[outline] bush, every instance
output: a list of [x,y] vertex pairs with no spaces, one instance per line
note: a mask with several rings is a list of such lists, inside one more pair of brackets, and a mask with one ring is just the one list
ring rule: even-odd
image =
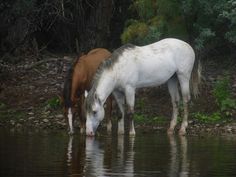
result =
[[55,109],[59,107],[60,105],[60,101],[58,97],[54,97],[50,99],[46,102],[46,107],[51,109]]
[[224,77],[216,81],[216,82],[214,85],[213,94],[216,100],[217,105],[219,106],[220,110],[224,115],[228,117],[233,115],[233,112],[236,108],[236,100],[234,99],[233,98],[232,93],[230,89],[230,80],[228,76],[226,74]]
[[222,120],[222,118],[220,112],[216,112],[210,115],[205,114],[197,112],[198,113],[193,113],[194,120],[195,119],[199,121],[199,122],[206,123],[211,123],[220,122],[218,121]]

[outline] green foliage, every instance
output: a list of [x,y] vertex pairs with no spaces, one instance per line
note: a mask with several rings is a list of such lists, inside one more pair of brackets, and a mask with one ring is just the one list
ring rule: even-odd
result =
[[220,12],[219,17],[220,19],[221,17],[223,21],[224,20],[226,19],[229,23],[228,27],[228,31],[225,34],[225,38],[231,42],[235,44],[236,44],[236,9],[235,11],[236,7],[236,1],[234,0],[229,0],[224,6],[222,11]]
[[180,11],[177,1],[167,0],[139,0],[135,0],[133,4],[131,5],[130,9],[138,14],[138,18],[134,19],[127,20],[126,27],[122,35],[121,34],[122,43],[126,43],[130,42],[139,45],[146,45],[159,40],[164,37],[174,34],[176,38],[177,37],[184,39],[186,35],[186,31],[183,19],[180,16]]
[[60,105],[60,99],[58,97],[54,97],[50,99],[46,102],[46,107],[51,109],[55,109],[59,107]]
[[[138,14],[131,17],[135,23],[129,23],[125,28],[121,38],[123,43],[131,42],[137,44],[148,44],[166,37],[174,37],[182,39],[189,42],[195,48],[198,53],[207,54],[208,51],[213,51],[216,47],[226,51],[236,47],[231,43],[236,43],[236,0],[184,0],[180,1],[176,0],[134,0],[130,8],[133,14]],[[134,26],[140,23],[146,26],[144,33]]]
[[216,81],[215,86],[214,84],[213,94],[219,107],[220,107],[221,112],[223,113],[227,116],[232,116],[233,112],[236,108],[236,100],[234,99],[233,98],[232,93],[230,89],[230,80],[228,76],[226,74],[224,77]]
[[193,117],[194,119],[200,121],[198,122],[207,123],[215,123],[221,121],[222,119],[220,112],[216,112],[210,115],[205,114],[197,112],[198,113],[193,113]]
[[130,7],[131,10],[133,11],[137,11],[138,15],[140,16],[138,17],[144,20],[148,20],[154,16],[155,14],[156,7],[155,9],[156,4],[155,1],[151,0],[135,0],[131,6]]
[[143,114],[135,113],[134,116],[134,121],[138,123],[139,124],[153,124],[151,125],[156,124],[163,124],[167,123],[167,119],[163,117],[155,116],[157,117],[147,117],[147,116]]
[[2,110],[6,108],[6,105],[2,102],[0,102],[0,110]]
[[233,112],[236,108],[236,102],[232,97],[232,93],[230,89],[230,80],[228,76],[226,75],[225,74],[222,78],[218,79],[214,85],[213,94],[216,100],[216,102],[219,107],[219,111],[209,115],[202,113],[196,112],[198,113],[193,113],[193,118],[203,123],[212,123],[219,122],[223,120],[227,120],[231,115],[232,117]]
[[4,121],[3,122],[11,120],[17,120],[24,119],[26,117],[26,113],[21,111],[19,111],[12,109],[5,109],[6,106],[3,107],[5,108],[0,108],[0,121]]
[[215,33],[213,31],[212,32],[210,28],[206,28],[198,27],[199,35],[195,40],[195,48],[199,51],[203,49],[205,45],[205,43],[213,37],[215,36]]
[[134,121],[138,123],[145,123],[146,121],[146,117],[145,116],[141,114],[136,114],[135,112],[134,117]]
[[140,98],[139,100],[138,98],[136,105],[137,109],[141,110],[145,108],[145,99],[144,98]]

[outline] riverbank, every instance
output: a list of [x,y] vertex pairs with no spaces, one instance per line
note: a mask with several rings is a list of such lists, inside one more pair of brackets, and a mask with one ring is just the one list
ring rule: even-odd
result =
[[[55,60],[45,59],[46,62],[36,65],[37,61],[25,62],[18,64],[25,67],[23,68],[18,67],[18,70],[13,70],[5,71],[3,76],[1,74],[0,105],[0,127],[5,127],[19,129],[36,129],[55,130],[62,129],[66,131],[67,125],[63,115],[59,97],[61,94],[66,73],[68,69],[73,57],[57,57],[53,56]],[[226,72],[232,73],[232,90],[234,94],[234,99],[236,96],[236,74],[235,63],[221,63],[221,64],[210,61],[207,63],[203,63],[203,81],[201,87],[201,92],[199,97],[191,100],[190,107],[188,134],[197,134],[201,133],[216,134],[236,134],[236,118],[234,114],[229,118],[214,122],[204,123],[194,119],[194,117],[197,113],[212,114],[219,109],[215,101],[212,91],[214,82]],[[135,124],[138,130],[143,133],[150,131],[166,131],[169,125],[172,109],[170,98],[166,85],[156,88],[139,90],[136,95],[135,116]],[[117,117],[118,113],[116,105],[114,104],[113,116]],[[76,121],[74,126],[78,129],[78,121]]]

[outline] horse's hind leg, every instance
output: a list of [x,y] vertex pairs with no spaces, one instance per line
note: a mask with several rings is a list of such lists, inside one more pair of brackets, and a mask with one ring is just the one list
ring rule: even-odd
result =
[[125,98],[123,93],[118,91],[114,91],[113,94],[115,98],[119,108],[121,112],[122,116],[119,120],[118,123],[118,134],[122,134],[120,135],[124,134],[125,130],[124,132],[124,113],[125,115],[124,108],[124,102],[125,104],[124,98]]
[[168,80],[168,88],[171,98],[172,105],[173,109],[172,115],[172,119],[170,123],[170,126],[168,130],[168,134],[173,134],[175,127],[177,123],[178,111],[178,106],[180,98],[178,88],[178,81],[176,75],[173,76],[173,77]]
[[181,135],[185,135],[186,133],[186,129],[188,125],[188,103],[190,100],[190,91],[189,87],[190,75],[189,76],[185,74],[186,75],[182,74],[179,74],[178,76],[180,84],[183,101],[183,104],[184,114],[180,130],[179,129],[179,134]]

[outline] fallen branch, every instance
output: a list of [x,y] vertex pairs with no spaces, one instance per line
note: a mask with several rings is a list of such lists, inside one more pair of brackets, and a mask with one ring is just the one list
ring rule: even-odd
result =
[[62,61],[66,61],[70,62],[74,59],[67,57],[63,57],[65,58],[52,58],[44,59],[40,61],[34,63],[26,67],[24,67],[24,69],[29,70],[37,66],[41,65],[45,63],[51,62]]
[[45,63],[53,62],[62,61],[72,62],[73,60],[74,59],[67,56],[66,56],[62,58],[50,58],[44,59],[40,61],[34,63],[30,65],[25,66],[25,65],[18,66],[5,64],[6,63],[0,63],[0,67],[6,69],[13,71],[22,70],[30,70],[36,67]]

